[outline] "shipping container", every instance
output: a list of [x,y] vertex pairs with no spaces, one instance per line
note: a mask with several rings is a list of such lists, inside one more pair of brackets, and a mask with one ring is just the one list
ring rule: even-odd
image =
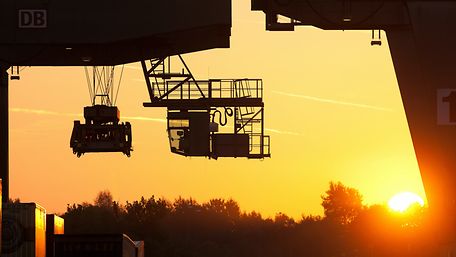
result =
[[102,235],[90,234],[85,235],[54,235],[54,256],[57,257],[136,257],[136,248],[134,243],[128,236],[121,234],[106,234]]
[[46,214],[46,257],[54,257],[54,235],[64,234],[64,219],[56,215],[52,214],[48,214],[47,216]]
[[2,257],[45,257],[46,249],[46,212],[44,208],[34,203],[8,203],[3,206],[3,228],[2,235],[3,239],[2,246]]
[[60,234],[64,234],[64,219],[54,214],[49,214],[47,215],[46,216],[46,233],[49,234],[55,235]]

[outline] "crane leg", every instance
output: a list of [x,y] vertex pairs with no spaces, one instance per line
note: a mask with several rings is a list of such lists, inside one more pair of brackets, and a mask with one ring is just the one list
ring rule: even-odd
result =
[[9,198],[9,133],[8,96],[8,72],[7,74],[8,67],[0,65],[0,177],[2,180],[2,202],[7,202]]
[[453,32],[453,28],[456,24],[456,18],[446,14],[447,9],[456,9],[456,4],[445,2],[438,3],[432,2],[409,3],[409,13],[412,24],[411,28],[387,30],[388,40],[413,143],[423,182],[425,187],[433,222],[437,222],[432,227],[436,228],[434,235],[441,236],[441,240],[447,241],[456,241],[456,120],[452,120],[451,110],[456,108],[456,99],[451,102],[444,102],[443,98],[451,96],[452,91],[456,97],[456,53],[454,49],[456,45],[456,36]]

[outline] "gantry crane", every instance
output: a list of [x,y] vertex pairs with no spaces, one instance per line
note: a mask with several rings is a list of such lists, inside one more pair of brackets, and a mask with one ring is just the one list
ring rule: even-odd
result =
[[[191,0],[161,1],[139,0],[132,2],[121,0],[108,0],[48,1],[32,0],[30,1],[0,1],[0,169],[0,177],[3,181],[2,199],[5,203],[9,198],[8,127],[8,92],[9,68],[15,66],[112,66],[147,60],[160,57],[193,52],[216,48],[228,48],[231,30],[231,0]],[[115,123],[118,119],[111,114],[109,120],[94,121],[91,115],[86,116],[90,123]]]
[[[172,152],[187,156],[206,156],[210,158],[231,157],[264,158],[269,156],[269,137],[264,134],[264,105],[262,101],[263,85],[261,80],[238,79],[197,81],[192,75],[161,72],[161,77],[157,75],[164,63],[159,61],[167,57],[214,48],[229,48],[231,28],[231,0],[193,0],[161,1],[139,0],[132,3],[119,0],[105,0],[99,1],[83,0],[72,2],[30,0],[26,2],[0,1],[0,80],[0,176],[3,180],[3,202],[9,198],[8,159],[8,68],[14,66],[93,66],[95,75],[98,69],[107,71],[117,65],[141,61],[145,68],[148,62],[153,65],[145,71],[145,78],[151,94],[151,102],[144,105],[148,107],[166,107],[168,111],[168,133]],[[118,110],[109,100],[109,94],[101,92],[101,105],[92,100],[92,105],[84,109],[86,124],[75,122],[70,144],[75,154],[79,156],[87,152],[122,152],[129,156],[131,149],[131,128],[129,123],[119,124]],[[177,91],[183,92],[184,88],[192,93],[175,98]],[[199,90],[199,96],[195,96],[195,88]],[[175,78],[181,79],[178,86]],[[179,121],[182,126],[175,126]]]
[[[349,0],[252,0],[252,9],[265,12],[266,30],[283,30],[292,31],[297,26],[313,26],[327,30],[382,30],[386,33],[415,151],[434,223],[434,235],[446,241],[456,242],[456,121],[452,113],[456,106],[456,98],[450,96],[456,91],[456,35],[452,32],[456,26],[456,1],[425,0],[421,1],[409,0],[365,0],[361,1]],[[280,16],[287,17],[288,22],[281,22]],[[379,45],[378,35],[372,44]],[[456,251],[444,253],[453,256]]]
[[[231,20],[231,0],[191,0],[161,1],[139,0],[132,2],[117,0],[42,1],[31,0],[27,1],[0,1],[0,106],[0,176],[4,182],[3,201],[8,200],[8,68],[12,66],[94,66],[113,65],[148,60],[214,48],[229,47]],[[412,0],[252,0],[252,9],[263,11],[266,15],[266,29],[288,31],[298,26],[309,25],[330,30],[381,30],[386,32],[418,162],[431,209],[439,222],[435,226],[445,238],[456,238],[456,148],[455,121],[450,114],[456,101],[444,101],[455,90],[456,50],[456,35],[452,32],[456,24],[456,1],[424,0],[420,1]],[[161,99],[151,99],[150,104],[169,108],[169,120],[179,120],[181,116],[201,109],[215,111],[204,93],[203,101],[187,98],[186,103],[198,104],[197,109],[170,108],[172,102],[169,98],[178,88]],[[176,132],[177,146],[170,145],[173,151],[185,154],[193,151],[181,137],[185,137],[185,128],[191,129],[189,125]],[[234,102],[218,107],[247,107],[238,105],[239,100],[221,100]],[[279,16],[289,17],[290,22],[280,23]],[[381,40],[377,37],[372,40],[372,45],[378,45]],[[213,150],[203,150],[204,154],[214,154]],[[178,87],[182,88],[192,80],[188,80]],[[204,114],[204,120],[210,119],[210,114]],[[208,131],[216,131],[214,124]],[[189,115],[185,120],[190,121]]]

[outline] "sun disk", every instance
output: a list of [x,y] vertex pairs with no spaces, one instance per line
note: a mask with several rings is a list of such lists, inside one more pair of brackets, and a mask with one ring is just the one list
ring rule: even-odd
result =
[[394,195],[388,202],[388,206],[393,210],[399,212],[403,212],[407,210],[410,206],[416,203],[420,205],[420,206],[424,206],[424,201],[422,198],[415,194],[410,192],[404,192]]

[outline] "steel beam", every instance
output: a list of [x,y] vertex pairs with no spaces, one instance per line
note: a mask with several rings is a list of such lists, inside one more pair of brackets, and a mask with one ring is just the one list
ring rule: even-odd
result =
[[2,180],[3,187],[2,194],[2,201],[7,202],[9,198],[9,130],[8,99],[8,74],[7,72],[8,68],[5,64],[3,67],[0,63],[0,177]]
[[199,99],[183,99],[185,100],[177,99],[168,99],[147,103],[143,103],[143,107],[166,107],[172,110],[186,110],[190,109],[199,110],[203,110],[208,109],[212,107],[264,107],[264,103],[263,103],[261,98],[203,98]]

